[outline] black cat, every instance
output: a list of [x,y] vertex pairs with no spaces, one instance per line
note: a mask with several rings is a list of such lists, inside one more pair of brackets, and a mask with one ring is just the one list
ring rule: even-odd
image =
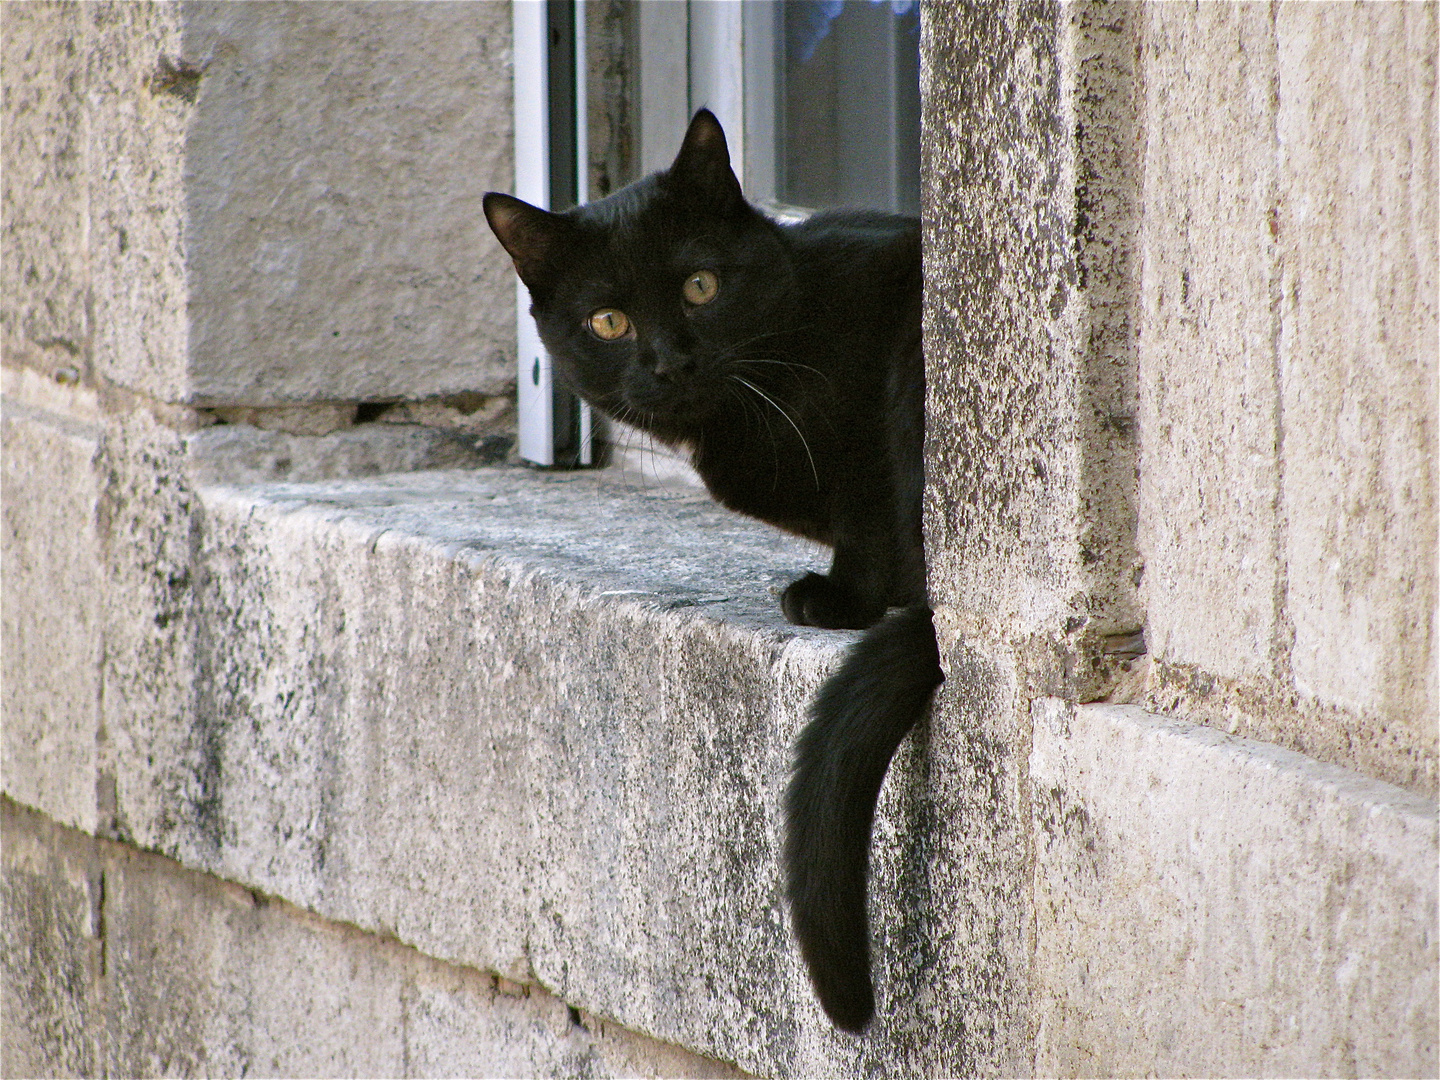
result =
[[787,799],[786,877],[795,931],[821,1003],[838,1027],[860,1033],[873,1015],[866,894],[870,836],[879,789],[896,746],[921,716],[942,677],[926,593],[921,527],[924,376],[920,334],[921,268],[918,221],[867,211],[822,212],[797,225],[778,225],[746,202],[731,168],[724,132],[709,110],[698,112],[673,165],[594,203],[556,215],[497,192],[484,197],[485,216],[532,295],[532,313],[559,375],[595,407],[688,452],[712,495],[726,506],[834,548],[829,575],[807,574],[784,590],[782,608],[791,622],[833,628],[871,628],[820,691],[798,744]]

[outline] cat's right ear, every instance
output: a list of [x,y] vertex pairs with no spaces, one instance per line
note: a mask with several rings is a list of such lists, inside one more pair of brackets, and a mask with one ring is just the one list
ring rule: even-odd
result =
[[504,193],[488,192],[483,199],[484,212],[492,232],[510,255],[520,278],[533,293],[542,290],[552,274],[557,261],[556,256],[562,250],[570,230],[569,223],[562,217],[539,208]]
[[706,201],[717,210],[728,211],[744,201],[741,188],[731,166],[726,138],[718,120],[710,110],[701,107],[692,119],[679,152],[667,175],[685,189],[701,193]]

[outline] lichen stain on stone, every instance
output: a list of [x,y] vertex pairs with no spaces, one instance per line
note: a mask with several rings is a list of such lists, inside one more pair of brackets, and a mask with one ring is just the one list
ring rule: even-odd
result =
[[1101,878],[1103,853],[1097,826],[1084,805],[1059,785],[1052,785],[1048,790],[1033,790],[1032,799],[1035,824],[1044,836],[1044,853],[1080,871],[1082,877],[1097,881]]
[[205,73],[205,65],[193,63],[182,58],[172,61],[169,57],[162,55],[149,81],[149,88],[153,94],[169,94],[191,104],[195,102],[202,77]]

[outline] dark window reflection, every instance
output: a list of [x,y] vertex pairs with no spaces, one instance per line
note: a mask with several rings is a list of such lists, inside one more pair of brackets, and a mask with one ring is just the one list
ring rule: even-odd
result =
[[919,207],[919,4],[912,0],[788,0],[782,6],[784,48],[777,79],[776,192],[779,201],[805,207],[864,206],[915,214]]

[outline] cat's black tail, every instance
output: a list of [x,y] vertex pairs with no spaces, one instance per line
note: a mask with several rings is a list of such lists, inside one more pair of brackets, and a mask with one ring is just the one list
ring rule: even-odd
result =
[[834,1023],[843,1030],[860,1033],[874,1013],[866,897],[871,830],[880,787],[896,747],[923,714],[936,687],[943,680],[930,609],[918,605],[889,616],[869,629],[836,672],[821,688],[811,710],[811,720],[798,740],[786,807],[787,831],[784,856],[788,895],[795,932],[821,1004]]

